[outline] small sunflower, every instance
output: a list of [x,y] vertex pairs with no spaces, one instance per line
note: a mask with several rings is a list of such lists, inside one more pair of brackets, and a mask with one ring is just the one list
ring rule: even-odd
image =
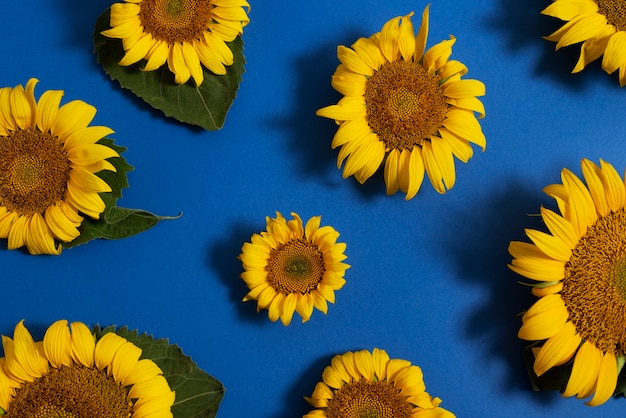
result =
[[267,230],[252,236],[250,243],[244,243],[240,257],[245,271],[240,275],[250,290],[242,301],[257,300],[258,305],[257,310],[267,309],[269,318],[273,322],[280,318],[285,326],[289,325],[295,310],[302,318],[302,323],[309,320],[314,307],[326,314],[328,309],[327,302],[335,303],[334,291],[342,288],[345,283],[344,273],[350,266],[344,263],[346,244],[336,242],[339,236],[338,232],[330,226],[320,227],[321,217],[317,216],[310,218],[304,227],[301,218],[295,213],[291,213],[293,219],[288,221],[278,211],[276,218],[266,217]]
[[570,171],[564,168],[561,173],[562,184],[550,185],[543,190],[557,201],[560,214],[542,207],[540,213],[550,233],[527,229],[526,234],[532,242],[510,242],[509,251],[513,258],[509,267],[518,274],[535,281],[531,292],[539,298],[523,316],[518,336],[524,340],[536,342],[534,365],[534,371],[538,377],[557,366],[574,363],[562,396],[593,397],[587,404],[593,406],[602,404],[614,394],[626,355],[626,189],[623,180],[613,166],[601,160],[599,166],[585,158],[581,164],[585,183]]
[[553,0],[555,1],[542,11],[542,14],[551,16],[567,22],[559,29],[545,39],[556,43],[556,49],[582,42],[579,60],[571,73],[576,73],[582,71],[586,65],[602,57],[601,67],[610,75],[619,69],[619,78],[620,86],[626,85],[626,2],[615,0]]
[[204,78],[202,66],[218,75],[226,74],[226,66],[232,65],[234,61],[233,54],[226,43],[232,41],[243,32],[243,27],[250,23],[244,8],[251,8],[246,0],[125,0],[125,3],[114,3],[111,7],[110,29],[101,33],[107,37],[121,39],[125,53],[118,65],[127,66],[145,59],[144,71],[152,71],[159,68],[167,62],[169,70],[174,73],[176,84],[184,84],[192,77],[197,86],[201,85]]
[[318,382],[311,397],[305,399],[316,408],[302,418],[313,418],[317,417],[340,418],[374,417],[385,418],[416,418],[420,417],[439,418],[450,418],[455,416],[450,412],[440,407],[441,399],[431,397],[425,390],[422,370],[408,361],[401,359],[390,359],[386,351],[375,348],[372,352],[365,350],[337,355],[331,361],[331,365],[326,367],[322,375],[322,382]]
[[449,60],[455,38],[441,42],[425,51],[428,28],[428,6],[423,13],[421,26],[416,37],[410,15],[393,18],[383,26],[382,31],[367,38],[360,38],[350,48],[338,46],[338,56],[340,63],[332,78],[332,86],[344,96],[338,103],[318,110],[317,115],[335,120],[339,127],[332,142],[332,148],[341,147],[337,161],[339,169],[345,160],[343,178],[354,175],[361,184],[373,175],[383,163],[387,195],[402,190],[408,200],[414,197],[421,186],[425,171],[437,192],[442,193],[453,187],[456,179],[454,157],[466,163],[474,153],[470,143],[478,144],[485,150],[486,140],[474,112],[484,118],[484,106],[477,96],[485,95],[485,85],[478,80],[460,79],[468,70],[460,61]]
[[13,88],[7,87],[0,89],[0,238],[8,238],[8,249],[15,249],[26,245],[31,254],[58,254],[62,251],[60,242],[69,242],[80,235],[78,228],[83,220],[82,214],[98,220],[106,205],[98,193],[111,191],[111,186],[94,174],[104,170],[117,170],[107,159],[120,156],[111,148],[96,142],[113,132],[110,128],[101,126],[88,126],[96,114],[95,108],[77,99],[59,107],[64,91],[52,90],[44,92],[39,99],[35,101],[34,90],[38,80],[31,78],[24,88],[21,84]]
[[139,347],[112,332],[106,334],[96,341],[93,334],[85,324],[76,321],[68,327],[68,321],[60,320],[51,325],[47,330],[42,341],[35,342],[21,320],[16,326],[13,339],[2,335],[5,357],[0,359],[0,408],[6,413],[3,417],[52,417],[69,418],[74,417],[113,418],[172,417],[171,408],[175,397],[159,367],[150,359],[139,359],[142,351]]

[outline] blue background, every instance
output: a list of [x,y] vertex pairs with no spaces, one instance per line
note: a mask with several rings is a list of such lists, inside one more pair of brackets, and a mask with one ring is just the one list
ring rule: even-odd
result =
[[[623,88],[596,63],[577,76],[569,74],[577,59],[578,47],[554,52],[554,44],[540,38],[558,28],[559,21],[539,14],[550,0],[431,0],[429,47],[453,34],[458,38],[452,55],[470,68],[467,77],[484,81],[487,117],[481,121],[488,143],[485,154],[478,149],[468,164],[457,162],[457,185],[445,195],[438,195],[427,181],[415,199],[406,202],[401,194],[386,196],[381,172],[361,186],[352,178],[344,180],[335,165],[337,152],[330,149],[335,123],[315,116],[315,109],[334,103],[341,97],[329,85],[337,62],[336,48],[378,31],[388,19],[414,10],[419,17],[426,1],[384,0],[257,1],[252,3],[251,22],[244,32],[246,73],[223,129],[212,133],[172,121],[108,79],[92,55],[92,28],[99,14],[111,4],[104,0],[2,1],[0,86],[24,85],[31,76],[40,79],[35,95],[49,89],[65,89],[65,102],[80,98],[99,109],[93,124],[113,127],[115,142],[129,148],[123,155],[136,169],[129,174],[130,188],[125,190],[119,206],[141,208],[163,215],[185,215],[122,241],[96,241],[64,252],[60,257],[30,256],[23,251],[0,250],[2,306],[0,333],[8,336],[21,318],[38,338],[52,322],[61,318],[99,325],[126,325],[179,345],[204,370],[221,380],[227,389],[218,417],[296,418],[310,410],[303,397],[310,395],[331,357],[349,350],[383,348],[394,358],[404,358],[422,367],[428,391],[459,417],[602,417],[622,415],[626,401],[620,397],[592,410],[576,399],[561,398],[557,392],[533,393],[521,358],[522,342],[515,337],[521,322],[517,315],[535,300],[507,267],[509,241],[523,239],[523,228],[536,226],[540,205],[554,208],[554,202],[541,192],[544,185],[559,182],[562,166],[580,174],[579,160],[604,158],[621,172],[626,162]],[[322,214],[322,224],[335,226],[347,246],[347,282],[326,316],[316,310],[308,324],[295,319],[290,327],[268,321],[265,310],[257,314],[255,302],[241,303],[247,289],[239,277],[242,267],[237,258],[244,241],[265,228],[264,217],[296,211],[305,219]]]

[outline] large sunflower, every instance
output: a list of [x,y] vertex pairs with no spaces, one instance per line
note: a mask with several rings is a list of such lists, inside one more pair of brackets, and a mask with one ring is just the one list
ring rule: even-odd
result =
[[337,355],[331,361],[331,365],[326,367],[322,375],[322,382],[318,382],[312,395],[305,399],[316,408],[302,418],[326,417],[330,418],[367,417],[392,418],[448,418],[455,417],[451,412],[439,407],[441,399],[431,397],[425,390],[422,370],[408,361],[401,359],[390,359],[386,351],[375,348],[372,352],[365,350]]
[[607,73],[611,74],[619,69],[619,81],[621,86],[626,85],[626,3],[620,0],[554,0],[542,13],[567,22],[559,29],[545,39],[556,42],[556,49],[573,44],[582,43],[579,59],[571,73],[580,72],[588,64],[596,60],[602,56],[602,67]]
[[246,0],[125,0],[125,3],[114,3],[111,7],[110,29],[102,32],[105,36],[121,39],[125,53],[119,64],[125,67],[145,59],[144,71],[156,70],[167,62],[169,70],[175,74],[175,82],[179,84],[186,83],[191,76],[198,87],[204,80],[202,65],[217,75],[227,74],[225,66],[233,65],[233,54],[226,43],[232,41],[243,32],[243,27],[250,23],[245,9],[250,7]]
[[0,238],[8,238],[8,248],[13,249],[26,246],[31,254],[45,253],[58,255],[61,251],[61,242],[68,242],[79,236],[78,228],[83,220],[82,214],[97,219],[106,207],[98,193],[111,191],[111,186],[94,174],[102,170],[115,170],[114,166],[105,159],[119,156],[112,148],[95,143],[113,132],[110,128],[101,126],[89,126],[97,109],[77,99],[59,107],[63,91],[55,90],[45,91],[37,102],[33,94],[37,80],[32,78],[26,83],[26,90],[22,85],[0,89]]
[[518,336],[522,339],[538,343],[535,350],[534,371],[539,376],[556,367],[574,361],[563,395],[586,398],[593,394],[593,398],[587,403],[593,406],[604,403],[614,393],[626,354],[626,190],[624,182],[613,166],[601,160],[599,166],[586,159],[581,162],[583,176],[586,184],[570,171],[563,168],[561,175],[562,183],[546,187],[545,192],[556,200],[561,214],[541,207],[541,215],[550,233],[529,229],[525,232],[532,242],[510,242],[509,251],[513,258],[510,269],[534,281],[532,293],[540,298],[523,316]]
[[239,257],[245,270],[241,275],[250,290],[243,300],[257,300],[258,310],[267,308],[270,321],[281,320],[285,326],[289,325],[295,311],[299,313],[303,322],[309,320],[314,307],[327,314],[328,307],[327,302],[335,303],[334,291],[342,288],[345,283],[344,274],[349,265],[342,262],[345,258],[346,243],[336,243],[339,233],[330,226],[320,227],[321,217],[317,216],[311,218],[304,227],[301,218],[292,212],[293,219],[288,221],[278,212],[276,218],[266,217],[267,230],[252,236],[251,243],[244,243]]
[[383,26],[382,31],[367,38],[360,38],[350,48],[338,46],[338,57],[341,63],[332,77],[332,86],[344,96],[338,103],[318,110],[317,115],[335,120],[339,126],[332,143],[333,148],[340,147],[337,163],[340,168],[344,161],[343,178],[353,175],[361,184],[373,175],[383,163],[387,195],[400,191],[406,193],[406,200],[413,198],[421,186],[425,170],[435,190],[442,193],[454,186],[455,178],[454,156],[466,163],[474,153],[470,143],[475,143],[485,149],[486,139],[475,116],[476,111],[482,119],[484,115],[483,103],[475,97],[485,95],[485,86],[480,81],[460,79],[468,70],[461,62],[449,60],[455,38],[439,43],[425,52],[428,29],[428,6],[423,13],[421,26],[416,37],[410,15],[393,18]]
[[140,358],[142,352],[140,348],[114,333],[108,333],[96,341],[88,326],[76,321],[69,326],[66,319],[56,322],[48,328],[42,341],[35,342],[21,320],[16,326],[13,339],[3,336],[2,341],[5,357],[0,359],[0,408],[5,411],[7,418],[41,417],[140,418],[144,417],[157,418],[172,417],[171,409],[175,396],[159,368],[152,360]]

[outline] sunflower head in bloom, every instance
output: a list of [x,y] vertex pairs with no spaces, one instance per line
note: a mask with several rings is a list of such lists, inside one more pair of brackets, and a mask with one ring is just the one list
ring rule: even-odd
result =
[[298,312],[304,322],[310,319],[314,307],[326,314],[328,307],[327,302],[335,303],[334,291],[342,288],[345,283],[344,274],[349,265],[341,262],[347,258],[344,253],[347,244],[336,242],[339,236],[338,232],[330,226],[320,227],[321,217],[312,217],[305,225],[297,214],[291,213],[293,219],[288,221],[278,211],[276,218],[266,217],[267,230],[252,236],[250,243],[244,243],[240,257],[244,270],[241,276],[249,288],[249,292],[242,301],[257,300],[257,310],[267,309],[269,318],[273,322],[279,319],[286,327],[291,322],[294,312]]
[[103,170],[115,171],[115,167],[106,159],[120,156],[111,148],[96,142],[113,132],[110,128],[101,126],[88,126],[96,114],[95,108],[78,100],[59,106],[64,91],[52,90],[44,92],[37,101],[33,95],[37,79],[28,80],[25,90],[23,86],[0,88],[0,238],[8,238],[8,249],[15,249],[25,245],[32,254],[58,254],[62,251],[60,242],[69,242],[79,236],[78,229],[85,215],[98,220],[106,205],[98,193],[111,191],[111,186],[94,174]]
[[428,28],[428,6],[423,13],[422,22],[416,37],[411,19],[412,14],[392,19],[383,26],[382,31],[368,38],[360,38],[350,47],[338,46],[338,57],[341,63],[332,77],[332,86],[344,96],[338,103],[318,110],[317,115],[335,120],[339,126],[332,142],[332,148],[341,147],[337,158],[338,168],[344,163],[343,178],[354,175],[361,184],[373,175],[383,163],[387,195],[402,190],[407,200],[413,198],[421,187],[425,171],[436,191],[442,193],[454,186],[456,177],[454,157],[466,163],[474,153],[470,143],[478,144],[484,150],[487,142],[475,115],[484,116],[484,105],[476,96],[485,95],[485,86],[477,80],[460,79],[468,70],[462,63],[449,59],[455,39],[451,38],[425,50]]
[[365,350],[337,355],[331,361],[331,365],[326,367],[322,375],[322,381],[317,383],[312,396],[305,399],[316,408],[302,418],[352,418],[367,417],[390,418],[416,418],[420,417],[439,418],[454,418],[453,414],[440,407],[441,399],[431,397],[425,390],[422,370],[408,361],[401,359],[391,359],[385,351],[376,348],[371,352]]
[[556,42],[556,49],[578,43],[582,43],[579,59],[572,72],[576,73],[581,71],[588,64],[602,57],[601,67],[610,75],[618,69],[620,86],[626,85],[626,3],[620,0],[554,0],[542,13],[559,19],[566,22],[563,26],[545,39]]
[[46,417],[139,418],[143,417],[172,418],[171,409],[175,396],[158,366],[151,359],[140,359],[142,352],[140,348],[114,333],[107,333],[96,341],[93,334],[85,324],[76,321],[68,326],[67,320],[59,320],[48,328],[42,341],[35,341],[21,320],[15,328],[13,339],[3,336],[2,341],[5,357],[0,359],[0,407],[7,418]]
[[121,39],[125,54],[118,65],[128,66],[145,59],[142,71],[154,71],[166,63],[169,69],[175,76],[176,84],[185,84],[191,77],[198,87],[204,80],[203,67],[218,75],[226,74],[226,66],[232,65],[234,61],[233,54],[226,43],[232,41],[243,32],[243,27],[250,23],[245,9],[250,7],[246,0],[125,0],[125,3],[114,3],[111,7],[110,29],[101,33],[107,37]]
[[539,298],[524,314],[518,336],[524,340],[535,342],[534,371],[538,377],[557,366],[572,364],[563,396],[592,397],[586,404],[594,406],[602,404],[613,395],[624,363],[626,351],[626,189],[623,180],[613,166],[601,160],[599,165],[585,159],[581,164],[584,181],[567,169],[561,171],[562,184],[549,185],[544,191],[556,200],[560,214],[541,207],[541,216],[549,232],[527,229],[526,234],[532,242],[510,242],[509,251],[513,258],[509,268],[532,281],[532,293]]

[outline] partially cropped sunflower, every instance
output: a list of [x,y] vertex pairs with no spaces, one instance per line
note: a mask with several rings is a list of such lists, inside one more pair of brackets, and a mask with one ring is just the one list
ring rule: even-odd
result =
[[454,157],[466,163],[473,155],[472,142],[485,149],[486,140],[475,114],[482,119],[485,107],[477,97],[485,94],[485,85],[478,80],[460,79],[468,70],[460,61],[449,60],[456,38],[441,42],[425,51],[428,29],[428,6],[423,13],[421,26],[416,37],[411,19],[412,13],[406,16],[393,18],[384,25],[381,32],[366,38],[360,38],[350,48],[338,46],[338,57],[341,63],[332,77],[332,86],[344,96],[338,103],[318,110],[317,115],[335,120],[339,127],[332,142],[332,148],[341,147],[337,161],[339,169],[344,162],[343,177],[354,176],[362,184],[384,164],[384,176],[387,194],[392,194],[400,190],[411,200],[420,188],[426,171],[434,188],[441,194],[454,186],[456,177]]
[[95,143],[113,132],[110,128],[101,126],[89,126],[97,109],[77,99],[59,107],[63,91],[53,90],[45,91],[37,101],[34,95],[34,90],[38,80],[31,78],[26,85],[26,90],[22,85],[0,89],[0,238],[8,238],[8,249],[15,249],[26,245],[30,253],[60,254],[61,242],[68,242],[79,236],[78,229],[85,215],[97,220],[106,207],[98,193],[111,191],[111,186],[94,174],[102,170],[116,171],[114,166],[106,159],[119,156],[112,148]]
[[35,342],[21,320],[15,328],[13,339],[3,336],[2,341],[5,357],[0,359],[0,408],[5,411],[7,418],[42,417],[139,418],[143,417],[158,418],[172,417],[171,409],[175,396],[159,368],[151,359],[140,359],[142,349],[114,333],[108,333],[96,341],[93,334],[85,324],[76,321],[68,327],[68,321],[62,320],[56,322],[48,328],[42,341]]
[[383,418],[450,418],[455,416],[450,412],[440,407],[441,399],[431,397],[425,390],[422,370],[408,361],[401,359],[391,359],[385,351],[376,348],[371,352],[365,350],[337,355],[331,361],[331,365],[325,368],[322,375],[322,382],[318,382],[311,397],[305,398],[315,409],[302,418],[313,418],[317,417],[340,418],[374,417]]
[[257,310],[267,309],[269,318],[273,322],[279,319],[286,327],[291,322],[294,312],[298,312],[304,322],[309,320],[314,307],[326,314],[328,309],[327,302],[335,303],[334,291],[342,288],[345,283],[344,273],[350,266],[342,262],[345,258],[346,243],[336,243],[339,233],[330,226],[320,227],[321,217],[315,216],[308,220],[305,227],[297,214],[291,213],[293,219],[288,221],[278,212],[276,218],[266,217],[267,231],[252,235],[251,242],[243,244],[242,253],[239,257],[245,271],[240,275],[250,290],[242,301],[257,300]]
[[619,81],[621,86],[626,85],[626,2],[615,0],[554,0],[542,13],[567,22],[559,29],[545,39],[556,42],[556,49],[573,44],[582,43],[579,59],[571,73],[580,72],[588,64],[602,57],[602,67],[609,75],[619,69]]
[[175,74],[175,83],[184,84],[192,77],[197,86],[201,85],[204,78],[202,65],[216,75],[226,74],[226,66],[232,65],[234,61],[233,54],[226,43],[232,41],[243,32],[243,27],[250,23],[244,8],[251,8],[246,0],[125,0],[125,3],[114,3],[111,7],[110,29],[102,32],[105,36],[121,39],[125,53],[118,65],[127,66],[146,59],[143,71],[152,71],[159,68],[167,62],[169,70]]
[[522,339],[538,343],[535,350],[534,371],[539,377],[553,368],[574,361],[563,395],[581,398],[594,397],[586,404],[594,406],[604,403],[614,392],[626,355],[626,191],[623,180],[613,166],[601,160],[599,166],[586,159],[581,162],[583,176],[586,184],[569,170],[563,169],[561,175],[562,183],[546,187],[545,192],[556,200],[560,214],[541,207],[541,215],[550,233],[529,229],[525,232],[532,242],[510,242],[509,251],[513,258],[510,269],[534,281],[532,293],[540,299],[521,317],[523,324],[517,335]]

